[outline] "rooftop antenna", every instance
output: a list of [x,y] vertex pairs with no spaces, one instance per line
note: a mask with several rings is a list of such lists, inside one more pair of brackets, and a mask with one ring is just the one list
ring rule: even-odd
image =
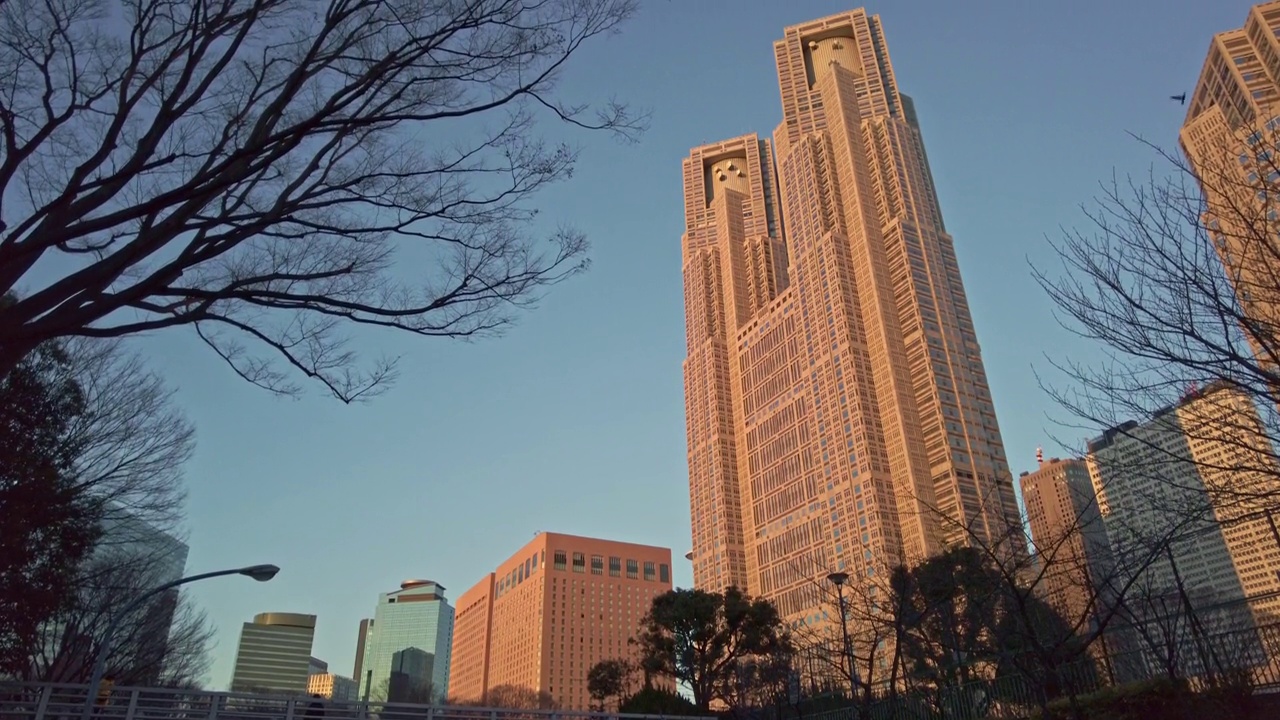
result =
[[1036,454],[1036,458],[1038,466],[1043,466],[1044,462],[1043,451],[1041,447],[1037,447]]

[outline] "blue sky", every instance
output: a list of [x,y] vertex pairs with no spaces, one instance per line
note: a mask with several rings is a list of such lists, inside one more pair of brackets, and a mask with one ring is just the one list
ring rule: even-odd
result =
[[[357,621],[371,612],[377,595],[411,576],[436,579],[455,597],[540,530],[558,531],[668,546],[675,550],[677,585],[691,582],[683,557],[689,541],[681,368],[684,346],[679,240],[682,229],[681,160],[692,146],[748,132],[771,133],[781,115],[771,46],[783,27],[853,7],[830,0],[650,0],[623,34],[587,48],[563,83],[563,96],[577,101],[618,97],[654,109],[652,128],[639,145],[627,147],[602,136],[579,137],[584,152],[575,179],[542,195],[543,217],[585,229],[595,243],[591,273],[558,288],[504,338],[464,344],[376,334],[374,350],[403,355],[401,380],[391,392],[368,405],[345,407],[315,391],[300,400],[278,400],[239,381],[181,330],[144,341],[198,428],[199,448],[189,468],[190,572],[272,561],[283,571],[268,585],[232,577],[200,584],[190,590],[220,630],[210,682],[218,688],[228,683],[240,624],[260,611],[314,612],[319,618],[314,652],[337,672],[351,674]],[[1212,33],[1241,25],[1249,0],[1078,0],[1074,2],[899,0],[868,7],[882,16],[899,84],[916,102],[948,228],[954,237],[1011,465],[1016,472],[1034,465],[1034,449],[1055,432],[1034,374],[1046,351],[1088,358],[1089,351],[1055,326],[1050,307],[1028,272],[1028,262],[1052,263],[1047,240],[1080,220],[1080,207],[1113,172],[1144,174],[1156,159],[1129,132],[1172,146],[1184,111],[1167,97],[1192,88]]]

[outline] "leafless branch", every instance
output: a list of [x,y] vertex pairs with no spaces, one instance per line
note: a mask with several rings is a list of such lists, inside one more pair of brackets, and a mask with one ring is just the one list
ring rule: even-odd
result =
[[[292,0],[8,0],[0,8],[0,292],[21,288],[22,300],[0,311],[0,374],[45,340],[71,336],[113,337],[189,325],[242,377],[273,392],[297,393],[296,375],[314,378],[344,402],[371,395],[394,377],[393,358],[365,364],[346,333],[354,323],[426,336],[466,338],[499,332],[550,286],[586,268],[586,239],[569,228],[539,238],[532,199],[542,188],[571,177],[577,151],[537,138],[538,118],[634,140],[647,118],[612,100],[599,109],[555,97],[556,79],[584,44],[616,31],[635,9],[632,0]],[[39,284],[32,269],[52,263],[66,270]]]

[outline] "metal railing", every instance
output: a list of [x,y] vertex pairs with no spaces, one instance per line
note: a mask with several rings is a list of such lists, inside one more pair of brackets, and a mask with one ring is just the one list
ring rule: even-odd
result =
[[[321,700],[321,707],[312,707],[316,700],[308,696],[250,694],[161,688],[115,687],[105,699],[95,704],[94,720],[706,720],[684,716],[647,715],[600,712],[408,704],[400,703]],[[87,686],[38,683],[0,683],[0,720],[79,720],[86,698]]]

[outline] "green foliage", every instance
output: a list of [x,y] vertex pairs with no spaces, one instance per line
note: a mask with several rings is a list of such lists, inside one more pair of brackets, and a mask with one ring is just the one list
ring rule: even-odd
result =
[[645,688],[620,703],[619,712],[624,713],[656,715],[675,715],[688,716],[701,714],[698,707],[694,703],[674,692],[655,688]]
[[0,519],[0,644],[0,676],[23,672],[42,623],[73,601],[77,567],[92,548],[98,534],[98,509],[72,473],[78,449],[66,440],[73,421],[84,412],[82,388],[65,378],[66,355],[54,344],[45,344],[28,356],[0,380]]
[[596,663],[587,673],[587,686],[590,697],[598,703],[602,704],[607,699],[612,697],[621,699],[626,692],[629,679],[635,668],[627,659],[606,659]]
[[702,711],[707,711],[712,700],[721,699],[738,667],[739,661],[752,656],[776,656],[791,645],[774,605],[762,599],[753,599],[731,586],[723,594],[694,589],[673,590],[655,598],[651,608],[641,622],[641,630],[636,640],[642,655],[642,667],[685,684],[693,691],[695,705]]

